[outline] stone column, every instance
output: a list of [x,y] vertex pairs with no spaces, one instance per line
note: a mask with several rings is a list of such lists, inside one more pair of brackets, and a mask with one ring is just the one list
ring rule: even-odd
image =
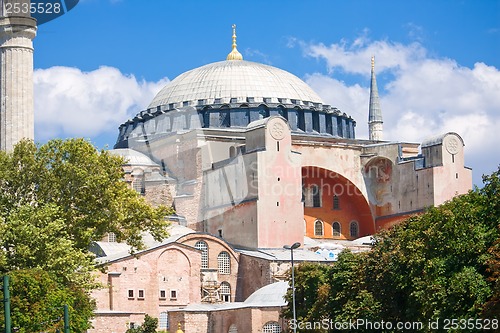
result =
[[25,138],[34,139],[34,111],[33,88],[33,40],[36,34],[36,20],[30,17],[29,10],[23,10],[29,8],[30,0],[0,0],[0,122],[0,150],[11,151],[16,143]]

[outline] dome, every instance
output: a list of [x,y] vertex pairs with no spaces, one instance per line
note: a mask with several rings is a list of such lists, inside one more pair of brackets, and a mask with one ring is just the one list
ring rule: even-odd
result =
[[107,151],[113,155],[120,156],[124,158],[126,162],[125,165],[142,166],[158,167],[159,165],[152,160],[144,154],[139,152],[132,149],[124,148],[119,149],[115,149]]
[[191,105],[229,103],[233,101],[246,102],[251,98],[257,103],[268,99],[275,103],[285,102],[290,104],[290,100],[323,104],[322,99],[304,82],[293,74],[271,66],[243,60],[231,61],[226,60],[209,64],[186,72],[178,76],[168,84],[158,93],[147,109],[165,105],[177,107]]

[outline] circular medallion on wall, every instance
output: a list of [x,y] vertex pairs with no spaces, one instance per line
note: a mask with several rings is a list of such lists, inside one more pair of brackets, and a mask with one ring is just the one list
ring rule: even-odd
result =
[[279,121],[275,121],[271,126],[270,131],[272,137],[277,140],[281,140],[284,138],[285,134],[285,126],[283,123]]
[[445,145],[446,149],[450,154],[454,155],[458,153],[459,151],[459,144],[460,144],[457,138],[453,136],[451,136],[447,138]]

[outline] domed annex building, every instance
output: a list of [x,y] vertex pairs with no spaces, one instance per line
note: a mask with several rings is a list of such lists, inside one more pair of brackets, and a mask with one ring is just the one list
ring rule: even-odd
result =
[[113,237],[96,243],[92,250],[98,254],[100,263],[109,269],[101,277],[101,282],[109,287],[94,293],[98,307],[91,332],[121,332],[142,322],[146,313],[158,319],[161,330],[182,328],[186,332],[280,332],[286,328],[286,322],[280,317],[285,289],[281,284],[290,265],[290,251],[282,247],[299,242],[304,246],[294,252],[294,260],[332,263],[341,249],[365,250],[370,247],[358,239],[371,235],[431,206],[440,204],[458,194],[466,193],[472,186],[471,169],[464,167],[464,142],[457,133],[446,133],[420,143],[383,141],[383,122],[372,57],[370,100],[368,111],[369,139],[356,139],[355,134],[356,121],[340,110],[326,104],[307,84],[289,72],[270,66],[244,60],[236,47],[236,34],[233,26],[233,48],[226,60],[206,65],[181,74],[162,89],[146,109],[121,125],[113,154],[125,157],[126,181],[153,204],[172,204],[177,211],[172,220],[171,237],[160,243],[147,241],[148,249],[131,256],[126,245],[115,243]]

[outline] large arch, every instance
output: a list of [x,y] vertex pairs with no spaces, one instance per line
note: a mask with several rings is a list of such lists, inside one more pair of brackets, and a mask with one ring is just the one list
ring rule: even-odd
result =
[[[304,211],[304,218],[306,221],[306,237],[327,239],[331,238],[340,239],[355,239],[356,237],[352,237],[350,232],[350,225],[351,221],[357,221],[359,225],[358,237],[375,234],[375,222],[367,199],[356,185],[348,179],[340,174],[331,170],[314,166],[306,166],[302,168],[302,172]],[[323,235],[318,235],[315,231],[315,225],[318,220],[323,221]],[[334,235],[333,228],[334,221],[340,223],[340,235]],[[319,188],[321,200],[312,200],[319,195],[317,194]]]

